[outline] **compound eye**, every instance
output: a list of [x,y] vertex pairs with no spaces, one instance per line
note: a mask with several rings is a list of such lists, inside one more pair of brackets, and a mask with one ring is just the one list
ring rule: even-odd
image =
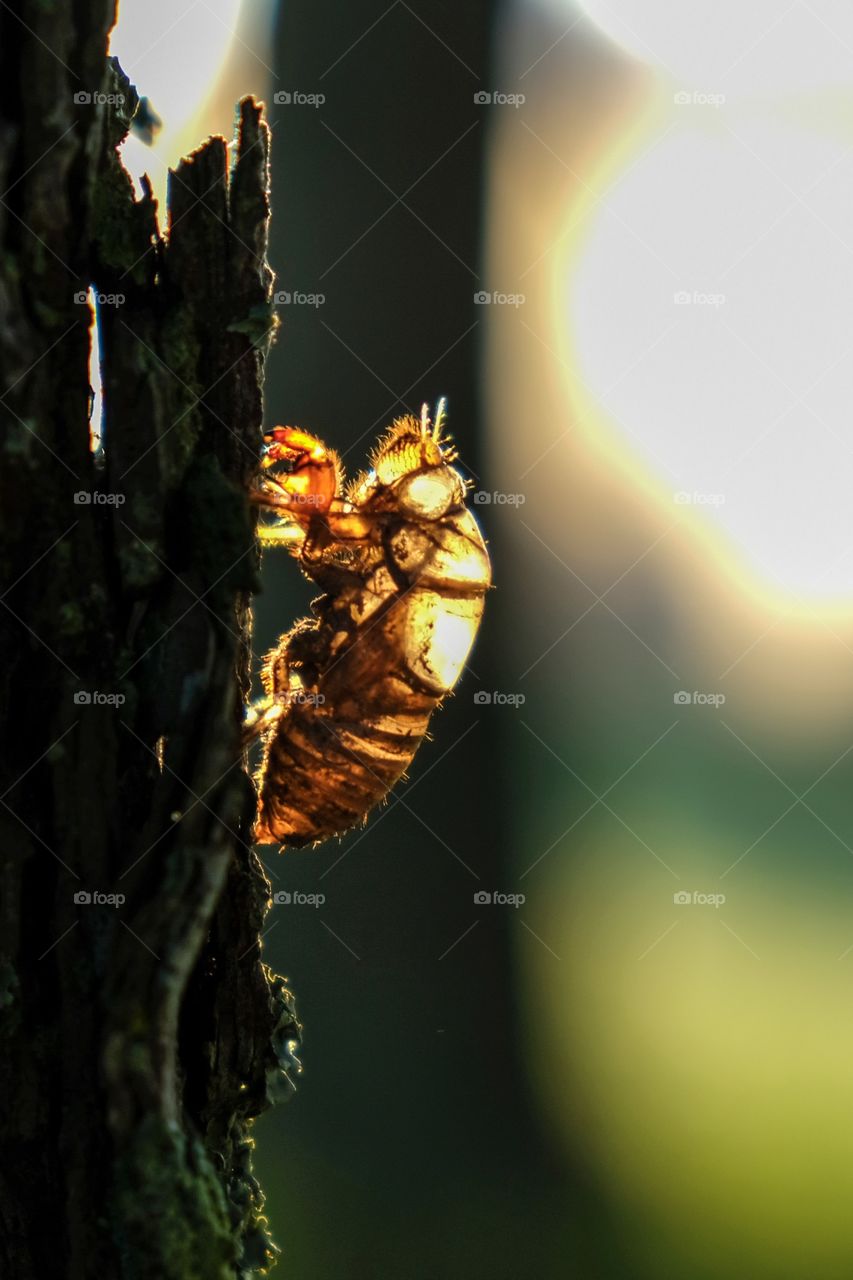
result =
[[405,513],[415,517],[426,519],[437,519],[443,516],[454,503],[459,501],[459,484],[453,472],[448,467],[438,467],[416,473],[405,478],[398,486],[397,497],[400,508]]

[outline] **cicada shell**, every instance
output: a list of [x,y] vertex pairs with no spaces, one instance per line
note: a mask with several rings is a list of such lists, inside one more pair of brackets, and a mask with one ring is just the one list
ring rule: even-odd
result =
[[[428,416],[399,418],[371,455],[371,469],[344,490],[340,460],[316,439],[292,428],[278,428],[268,437],[267,472],[255,500],[282,518],[262,535],[267,542],[285,542],[323,593],[312,605],[313,618],[301,620],[267,657],[262,674],[269,707],[260,722],[264,746],[259,782],[258,842],[302,847],[345,832],[361,822],[404,775],[427,732],[431,714],[458,682],[476,638],[492,576],[485,539],[466,502],[467,484],[454,465],[455,452],[442,437],[444,404],[440,404],[433,423]],[[278,461],[289,467],[283,476],[271,470]]]

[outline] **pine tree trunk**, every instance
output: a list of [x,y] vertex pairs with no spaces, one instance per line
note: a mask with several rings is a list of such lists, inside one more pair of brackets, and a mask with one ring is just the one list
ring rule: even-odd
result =
[[[259,943],[270,887],[249,843],[255,798],[240,752],[239,721],[248,683],[249,602],[259,565],[245,490],[256,466],[261,432],[263,366],[270,333],[272,275],[266,263],[268,135],[259,106],[243,101],[231,167],[223,138],[211,138],[170,177],[168,238],[161,238],[151,192],[137,200],[115,151],[136,108],[136,92],[104,52],[114,5],[84,0],[72,6],[24,0],[17,12],[0,8],[0,389],[3,430],[0,475],[0,688],[5,726],[0,801],[3,915],[0,937],[0,1275],[16,1280],[231,1280],[259,1273],[273,1256],[250,1159],[252,1117],[291,1090],[297,1025],[289,992],[262,964]],[[74,299],[90,287],[97,293],[104,390],[103,447],[89,448],[89,305]]]

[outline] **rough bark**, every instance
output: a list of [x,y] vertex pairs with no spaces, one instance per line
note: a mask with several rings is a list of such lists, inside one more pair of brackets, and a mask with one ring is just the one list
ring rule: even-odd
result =
[[[250,98],[241,104],[232,165],[223,138],[211,138],[171,174],[167,234],[161,236],[150,190],[138,200],[115,151],[136,109],[137,93],[104,51],[114,5],[104,0],[62,5],[34,0],[0,10],[0,520],[0,690],[5,728],[0,783],[0,850],[3,890],[0,942],[0,1275],[17,1279],[227,1280],[261,1274],[274,1256],[251,1166],[251,1120],[291,1090],[298,1028],[289,992],[262,963],[260,943],[270,886],[249,844],[255,799],[239,750],[240,706],[248,688],[250,595],[256,584],[257,550],[245,493],[260,447],[264,358],[272,331],[271,274],[266,262],[268,137],[261,110]],[[103,448],[93,453],[89,436],[89,307],[74,300],[87,287],[125,301],[97,307],[104,383]],[[115,104],[74,101],[80,92],[124,98]],[[98,895],[123,895],[120,906],[96,900]]]

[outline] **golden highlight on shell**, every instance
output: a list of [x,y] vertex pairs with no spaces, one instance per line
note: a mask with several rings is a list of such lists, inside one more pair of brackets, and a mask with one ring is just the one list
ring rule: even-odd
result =
[[263,544],[286,546],[323,593],[311,604],[312,616],[298,621],[266,659],[262,674],[266,697],[247,720],[247,738],[261,735],[264,749],[258,776],[259,804],[255,841],[301,847],[344,833],[361,822],[403,776],[425,736],[431,714],[460,679],[478,631],[492,574],[485,540],[465,501],[469,485],[453,464],[458,454],[443,436],[446,417],[443,399],[431,421],[426,404],[419,417],[399,417],[369,455],[371,468],[346,485],[340,457],[299,427],[277,427],[265,438],[266,452],[253,502],[277,518],[259,528]]

